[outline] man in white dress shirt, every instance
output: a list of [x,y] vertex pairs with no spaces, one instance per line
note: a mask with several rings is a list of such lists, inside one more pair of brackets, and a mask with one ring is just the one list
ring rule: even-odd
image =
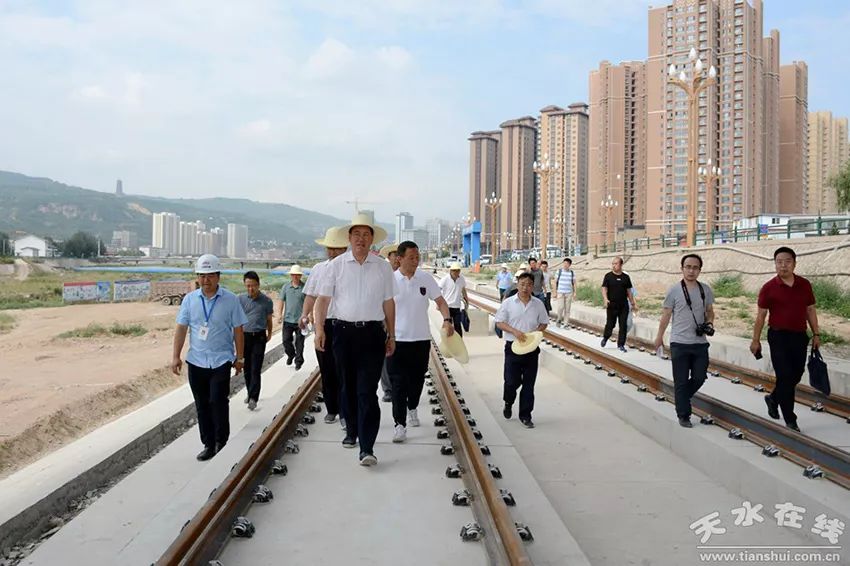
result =
[[503,416],[509,420],[512,415],[512,408],[517,396],[517,390],[520,389],[519,419],[526,428],[534,428],[532,413],[534,406],[534,387],[538,369],[539,347],[529,353],[521,355],[515,354],[511,347],[514,340],[518,340],[522,343],[527,339],[525,333],[545,330],[548,324],[549,318],[543,301],[532,295],[534,284],[534,276],[528,272],[518,275],[517,294],[505,299],[501,304],[495,316],[496,326],[502,331],[505,340],[504,389],[503,397],[504,403]]
[[[377,389],[385,356],[391,356],[395,349],[395,283],[390,265],[378,256],[370,253],[372,242],[386,239],[386,230],[373,224],[368,215],[358,214],[346,228],[351,249],[331,261],[320,282],[319,295],[316,305],[316,349],[320,351],[332,348],[337,364],[337,369],[344,384],[344,400],[347,432],[342,445],[348,449],[360,445],[359,461],[362,466],[377,465],[374,447],[380,424],[380,408],[377,396]],[[331,299],[334,305],[333,337],[332,344],[328,342],[324,327]]]
[[461,273],[461,264],[458,262],[453,262],[450,266],[449,273],[440,280],[439,285],[442,295],[448,304],[455,331],[462,336],[463,332],[462,323],[463,309],[468,309],[468,299],[465,279]]
[[397,253],[400,260],[400,267],[394,274],[397,290],[395,297],[396,319],[395,329],[396,345],[395,353],[386,360],[391,382],[394,424],[393,442],[400,443],[406,441],[406,428],[408,424],[413,427],[420,426],[417,410],[427,371],[431,336],[428,314],[429,303],[433,300],[443,317],[443,326],[450,336],[454,332],[448,306],[433,276],[417,269],[420,259],[418,246],[413,241],[405,241],[399,244]]
[[[311,270],[304,291],[306,297],[304,303],[299,325],[302,330],[306,329],[308,324],[315,322],[314,309],[322,276],[332,260],[346,251],[348,246],[348,233],[338,227],[332,227],[327,230],[324,238],[315,240],[319,245],[325,246],[328,259],[315,265]],[[324,419],[325,423],[334,423],[338,414],[341,426],[345,429],[345,406],[339,402],[342,391],[342,384],[338,376],[332,349],[328,348],[323,351],[316,350],[317,359],[322,377],[322,391],[327,413]],[[328,311],[324,326],[326,340],[332,341],[334,320],[333,303],[328,306]]]

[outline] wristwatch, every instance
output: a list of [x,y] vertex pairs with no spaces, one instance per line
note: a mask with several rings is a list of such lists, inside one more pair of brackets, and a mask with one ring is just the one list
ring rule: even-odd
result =
[[450,318],[443,318],[444,322],[452,322],[452,319]]
[[238,363],[243,363],[245,362],[245,358],[237,358],[236,361]]

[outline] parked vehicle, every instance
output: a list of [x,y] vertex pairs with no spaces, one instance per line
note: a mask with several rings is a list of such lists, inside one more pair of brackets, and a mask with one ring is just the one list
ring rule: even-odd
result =
[[162,281],[151,281],[151,300],[160,302],[164,305],[180,305],[185,295],[194,291],[196,287],[194,281],[178,280],[166,280]]

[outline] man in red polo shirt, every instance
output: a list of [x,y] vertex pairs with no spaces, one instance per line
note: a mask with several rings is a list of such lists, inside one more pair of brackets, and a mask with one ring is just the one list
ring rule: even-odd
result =
[[810,282],[805,278],[795,275],[796,254],[790,247],[780,247],[773,253],[777,276],[764,284],[758,296],[758,311],[750,351],[760,357],[761,347],[760,337],[768,312],[768,341],[772,363],[776,377],[776,382],[773,391],[764,397],[770,418],[779,419],[779,408],[788,427],[798,432],[797,418],[794,412],[795,388],[800,381],[805,368],[808,341],[807,324],[811,327],[813,335],[812,349],[820,349],[820,336],[814,296]]

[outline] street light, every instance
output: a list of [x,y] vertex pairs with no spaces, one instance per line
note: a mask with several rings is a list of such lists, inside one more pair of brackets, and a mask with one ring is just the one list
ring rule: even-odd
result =
[[523,233],[527,235],[529,244],[528,247],[529,253],[534,246],[534,231],[533,226],[529,225],[528,227],[523,230]]
[[609,235],[610,235],[611,214],[614,208],[618,206],[618,201],[614,200],[609,192],[606,198],[601,201],[601,206],[606,212],[606,236],[605,241],[607,245]]
[[697,203],[697,174],[696,159],[698,139],[698,102],[700,93],[708,87],[716,83],[716,70],[713,65],[706,71],[702,62],[697,56],[696,48],[691,47],[688,58],[693,67],[690,76],[684,67],[678,74],[675,64],[671,64],[668,70],[668,82],[682,89],[688,97],[689,107],[688,179],[688,189],[687,246],[695,246]]
[[563,252],[564,248],[568,247],[565,240],[566,224],[567,223],[566,216],[561,212],[557,212],[553,218],[553,224],[555,228],[555,242],[557,247]]
[[551,175],[559,171],[560,167],[558,162],[550,160],[548,153],[544,154],[542,162],[533,161],[533,171],[541,178],[540,189],[540,210],[538,223],[540,228],[540,244],[542,257],[545,257],[548,245],[549,231],[549,199],[550,185],[549,183]]
[[491,229],[489,233],[490,237],[489,240],[489,253],[494,257],[493,262],[498,252],[493,250],[497,249],[494,245],[494,241],[496,238],[496,218],[495,214],[497,209],[501,206],[502,200],[501,198],[497,198],[495,192],[492,192],[491,197],[484,200],[486,205],[490,221]]
[[713,166],[711,157],[707,162],[707,166],[700,166],[698,169],[699,180],[705,184],[706,188],[706,236],[711,238],[711,243],[714,243],[713,230],[714,210],[714,187],[721,174],[721,168],[717,165]]

